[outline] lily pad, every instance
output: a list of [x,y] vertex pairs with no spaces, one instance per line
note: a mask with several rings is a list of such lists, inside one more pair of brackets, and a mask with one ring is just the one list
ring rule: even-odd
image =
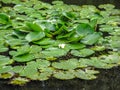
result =
[[44,36],[45,38],[45,33],[43,32],[31,32],[28,34],[27,35],[25,38],[26,40],[30,42],[35,41],[37,41],[43,38]]
[[101,37],[100,33],[96,33],[95,31],[95,33],[88,35],[84,38],[81,40],[81,42],[88,45],[92,45],[96,43],[100,38]]
[[72,55],[80,57],[86,57],[91,55],[95,53],[93,50],[89,49],[83,49],[79,50],[72,50],[71,53]]
[[16,78],[12,79],[10,83],[11,84],[16,85],[20,85],[20,86],[24,85],[28,82],[31,81],[25,78],[19,77]]
[[24,55],[12,57],[14,58],[12,59],[18,62],[26,62],[31,61],[35,59],[34,55],[30,54],[24,54]]
[[74,79],[75,77],[73,73],[73,71],[60,71],[53,74],[53,75],[55,78],[63,80]]
[[61,60],[60,62],[56,62],[52,63],[52,65],[54,68],[66,70],[75,69],[78,67],[78,60],[76,59],[71,59],[67,60]]
[[89,34],[91,34],[95,31],[94,30],[90,25],[83,23],[82,23],[78,25],[76,29],[76,33],[79,35],[83,37]]
[[84,70],[86,71],[81,70],[78,70],[75,72],[75,76],[78,78],[88,80],[92,80],[96,78],[98,78],[93,74],[98,74],[100,72],[93,70]]
[[8,57],[1,55],[0,56],[0,66],[9,65],[7,64],[12,64],[13,62],[13,60],[12,60]]

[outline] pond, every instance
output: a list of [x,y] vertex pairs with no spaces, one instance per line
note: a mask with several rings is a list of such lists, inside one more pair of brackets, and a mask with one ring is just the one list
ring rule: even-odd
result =
[[[68,80],[59,80],[52,78],[46,81],[34,81],[30,82],[23,86],[16,86],[8,84],[8,80],[4,80],[0,79],[0,90],[95,90],[93,89],[100,90],[120,90],[120,67],[114,67],[113,69],[105,70],[99,69],[100,73],[100,74],[97,75],[98,78],[94,80],[89,80],[91,81],[87,80],[76,79]],[[117,7],[115,8],[120,8],[120,1],[118,0],[62,0],[65,1],[63,2],[67,4],[82,5],[93,5],[97,6],[101,4],[105,4],[109,3],[114,5]],[[40,0],[46,2],[50,3],[54,0]]]
[[0,80],[0,90],[94,90],[92,89],[101,90],[120,90],[120,67],[116,67],[116,68],[109,70],[105,70],[101,71],[103,70],[99,71],[102,73],[100,74],[99,74],[97,79],[96,80],[88,81],[77,79],[63,81],[61,80],[51,79],[47,81],[39,82],[41,81],[35,81],[31,82],[24,86],[15,86],[6,84],[6,81]]

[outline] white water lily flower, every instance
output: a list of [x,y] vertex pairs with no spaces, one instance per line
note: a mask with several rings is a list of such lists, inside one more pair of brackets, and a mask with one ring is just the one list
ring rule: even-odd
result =
[[59,46],[58,44],[59,48],[64,48],[66,44],[59,44]]

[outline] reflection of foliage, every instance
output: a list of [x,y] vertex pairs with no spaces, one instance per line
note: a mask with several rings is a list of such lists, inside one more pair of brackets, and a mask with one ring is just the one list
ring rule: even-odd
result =
[[[28,2],[26,1],[23,2],[14,0],[2,0],[3,3],[8,4],[10,3],[14,5],[13,7],[6,7],[2,6],[0,10],[0,65],[0,78],[8,79],[7,78],[12,79],[10,83],[13,84],[23,85],[31,80],[41,80],[39,81],[47,80],[51,77],[64,80],[69,79],[78,78],[87,80],[91,80],[96,78],[96,74],[100,72],[93,69],[96,68],[109,69],[115,66],[120,66],[120,48],[119,44],[120,26],[119,28],[120,20],[120,9],[114,9],[115,6],[110,4],[100,5],[99,8],[103,10],[98,10],[95,6],[89,5],[78,6],[74,5],[67,5],[60,1],[54,1],[52,5],[42,2],[38,0],[32,0]],[[4,53],[8,53],[8,56],[5,56]]]

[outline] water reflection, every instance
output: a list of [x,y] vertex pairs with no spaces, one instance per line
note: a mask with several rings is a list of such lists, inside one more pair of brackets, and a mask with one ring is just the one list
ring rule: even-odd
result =
[[101,69],[101,74],[98,75],[98,79],[90,81],[80,80],[81,79],[67,80],[65,81],[53,79],[46,81],[41,82],[37,81],[31,82],[24,86],[20,87],[21,86],[16,86],[8,85],[4,82],[6,81],[1,81],[0,79],[0,90],[120,90],[120,66],[119,68],[115,68],[110,70],[104,70],[102,71]]

